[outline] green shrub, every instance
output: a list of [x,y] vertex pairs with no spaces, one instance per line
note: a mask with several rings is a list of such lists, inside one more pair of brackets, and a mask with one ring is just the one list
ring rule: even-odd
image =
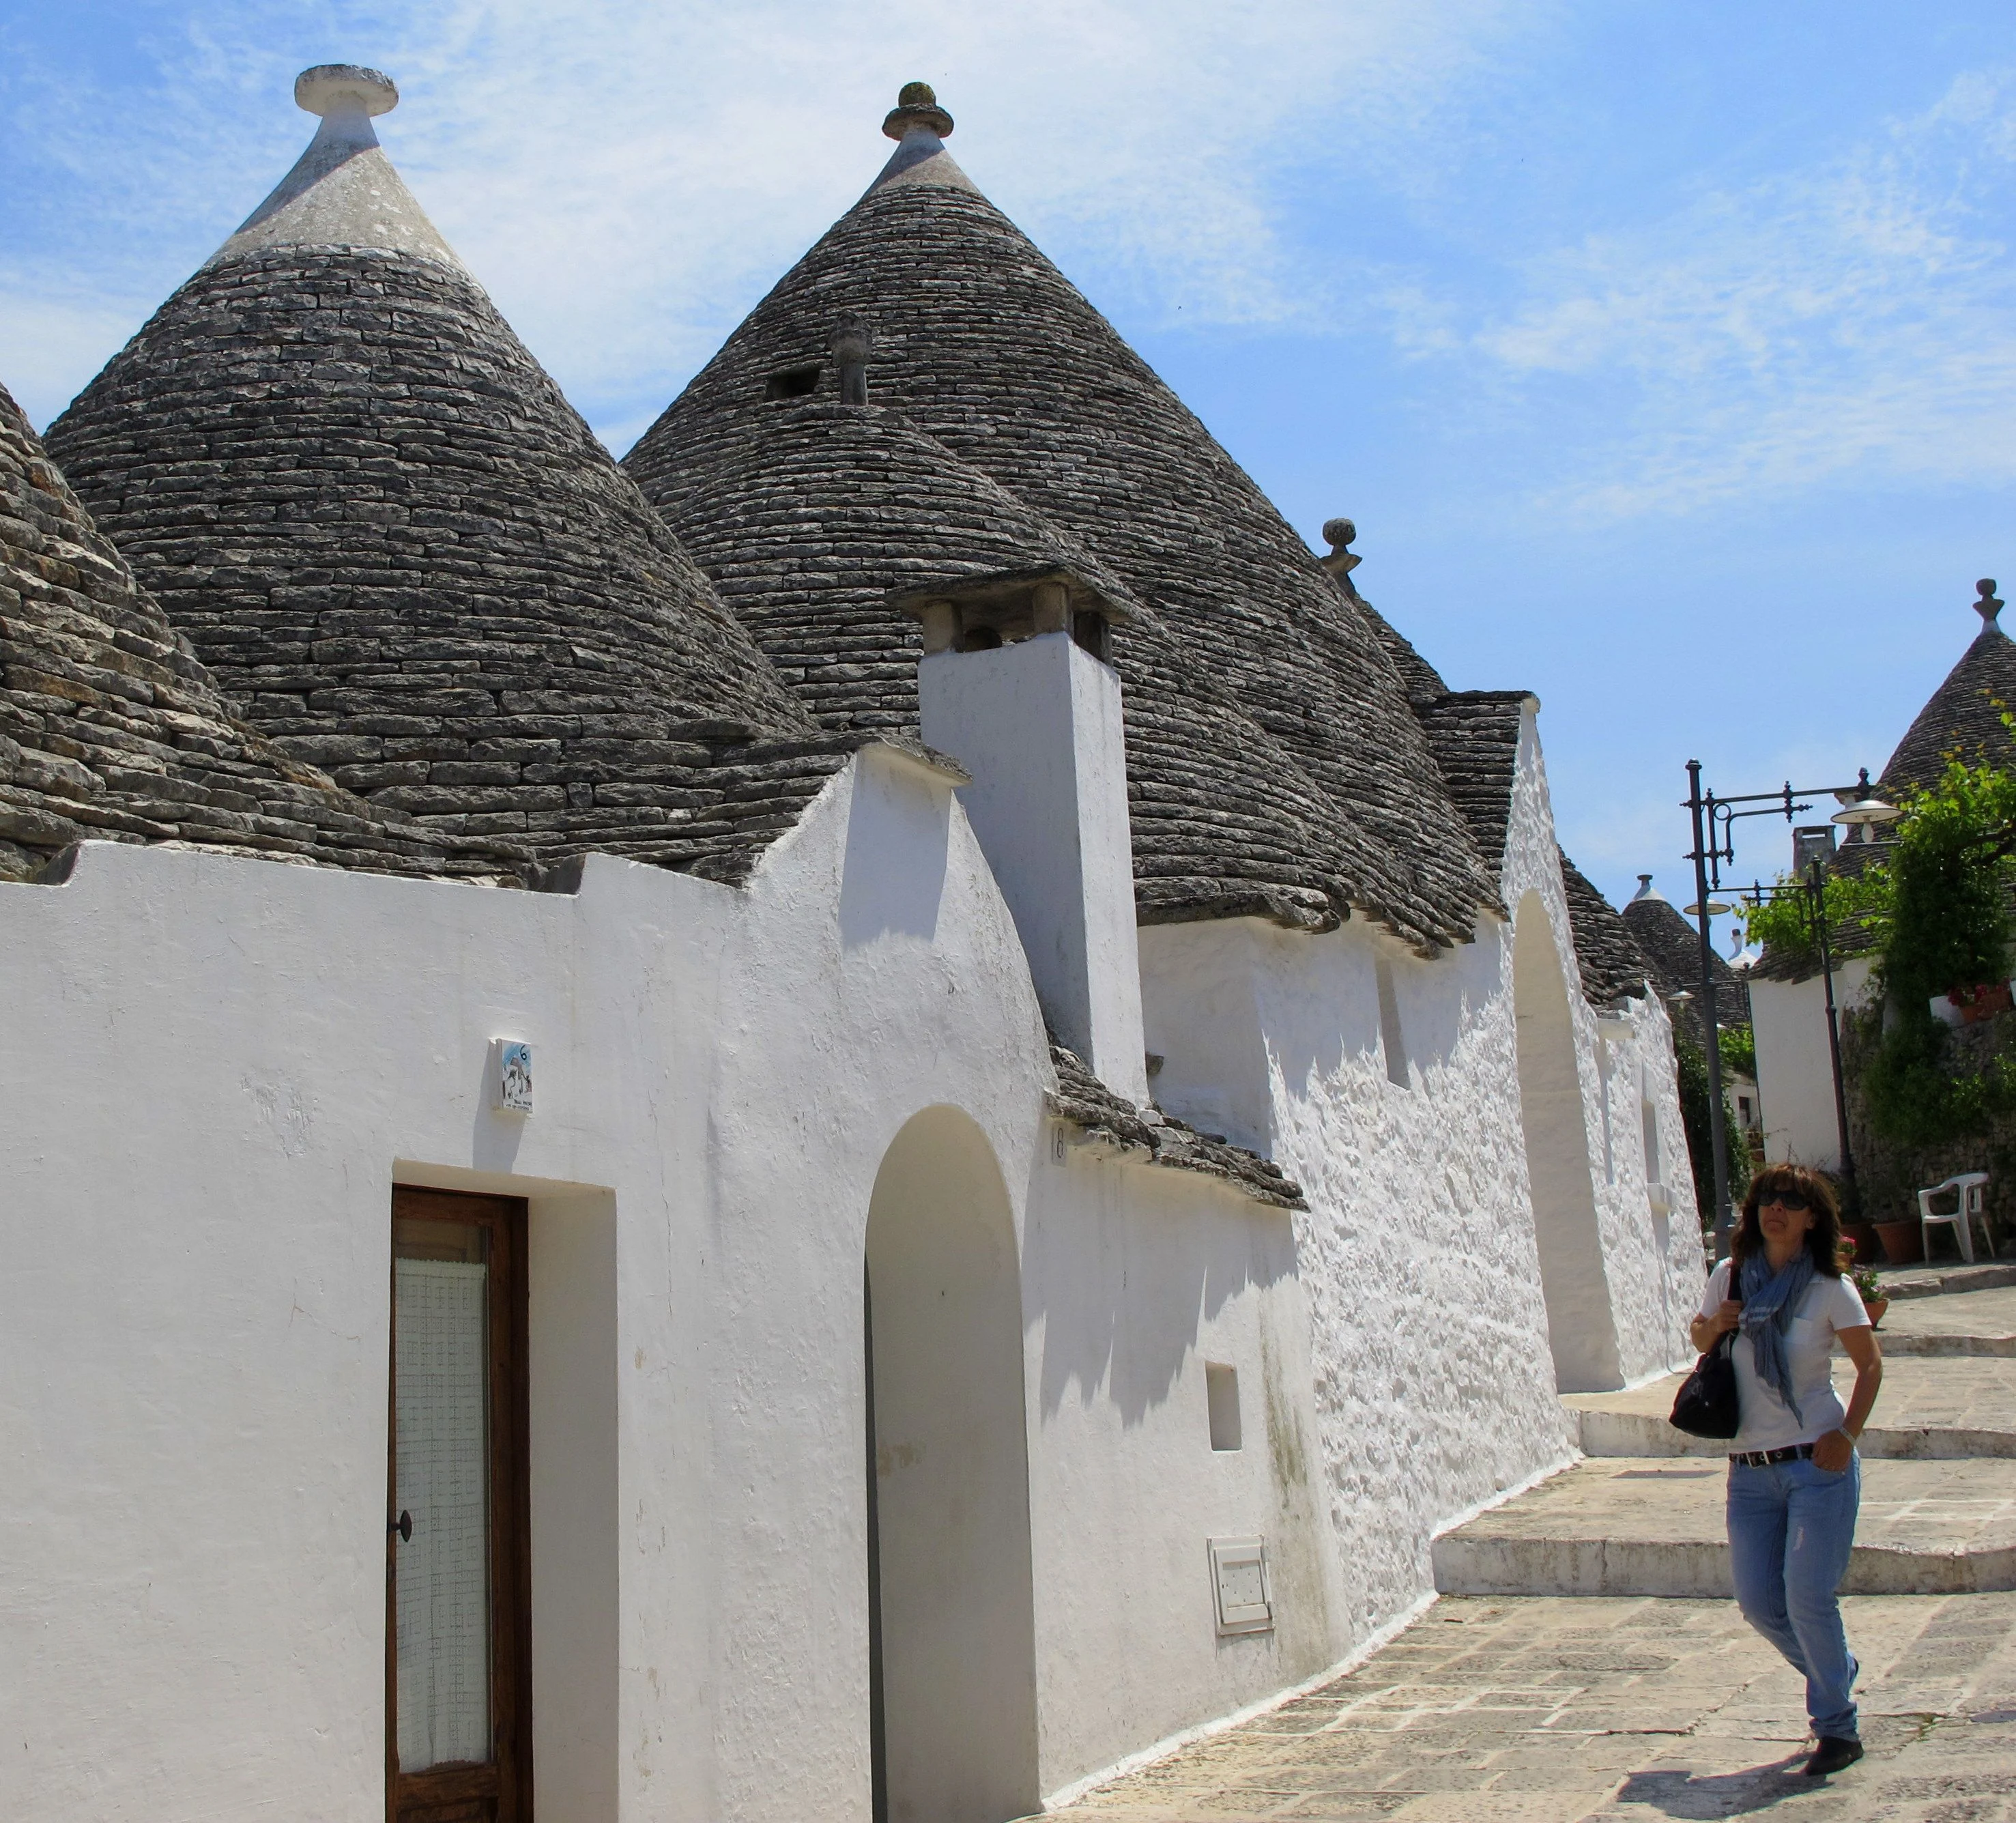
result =
[[[1706,1053],[1686,1028],[1676,1025],[1674,1037],[1679,1101],[1697,1201],[1704,1234],[1712,1232],[1715,1217],[1708,1075]],[[1739,1205],[1748,1191],[1751,1175],[1751,1158],[1725,1090],[1723,1098],[1723,1119],[1731,1205]]]

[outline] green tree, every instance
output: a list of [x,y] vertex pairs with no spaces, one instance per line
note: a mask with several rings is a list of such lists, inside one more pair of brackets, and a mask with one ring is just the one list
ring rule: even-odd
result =
[[1906,797],[1884,863],[1864,875],[1861,911],[1867,929],[1879,944],[1874,978],[1885,1003],[1881,1029],[1861,1075],[1871,1125],[1885,1136],[1912,1146],[1932,1146],[1985,1132],[1997,1116],[2016,1107],[2016,1065],[2004,1054],[1971,1068],[1957,1060],[1949,1028],[1931,1012],[1931,1001],[1948,993],[2007,980],[2011,957],[2011,895],[2016,876],[2016,773],[1993,766],[1970,766],[1955,758],[1931,787]]

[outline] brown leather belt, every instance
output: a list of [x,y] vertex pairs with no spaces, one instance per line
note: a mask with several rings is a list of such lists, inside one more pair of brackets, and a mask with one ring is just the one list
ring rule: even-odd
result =
[[1738,1464],[1755,1468],[1773,1465],[1794,1460],[1811,1460],[1815,1447],[1811,1443],[1767,1450],[1732,1454],[1729,1458],[1732,1465]]

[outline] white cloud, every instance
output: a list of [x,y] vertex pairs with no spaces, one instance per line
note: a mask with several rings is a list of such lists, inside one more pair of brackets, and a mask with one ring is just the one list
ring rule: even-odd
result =
[[[89,202],[96,232],[70,222],[72,268],[106,294],[133,299],[198,263],[279,175],[305,132],[286,99],[299,63],[342,56],[390,69],[405,99],[381,135],[427,210],[592,420],[626,422],[662,401],[770,282],[863,189],[888,149],[876,129],[902,80],[930,79],[960,122],[953,149],[982,186],[1103,295],[1148,294],[1188,322],[1311,322],[1330,301],[1307,260],[1285,243],[1278,214],[1282,174],[1314,159],[1385,157],[1491,64],[1492,52],[1551,11],[1551,0],[1031,0],[1009,9],[925,0],[757,0],[736,7],[639,0],[454,0],[421,9],[380,1],[344,8],[339,31],[247,0],[215,0],[187,13],[178,38],[150,48],[158,79],[135,93],[94,96],[68,71],[36,78],[34,160]],[[38,268],[0,260],[0,294],[23,316],[48,297]],[[67,348],[41,365],[75,386],[89,376]],[[162,224],[182,266],[164,272]]]
[[[1550,503],[1606,517],[1694,510],[1722,499],[1779,495],[1847,477],[1995,485],[2016,477],[2016,441],[2007,431],[2016,401],[2016,276],[2007,197],[2016,154],[2016,77],[1968,74],[1920,118],[1890,123],[1825,168],[1781,174],[1739,189],[1705,195],[1665,219],[1550,254],[1525,274],[1525,302],[1455,344],[1460,358],[1504,396],[1586,402],[1612,419],[1543,484]],[[1446,355],[1453,345],[1446,333],[1419,351]]]

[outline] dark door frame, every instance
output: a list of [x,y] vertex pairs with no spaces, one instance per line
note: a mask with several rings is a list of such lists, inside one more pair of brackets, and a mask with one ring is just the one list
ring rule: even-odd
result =
[[389,1326],[386,1593],[386,1802],[387,1823],[531,1823],[531,1777],[527,1252],[527,1205],[520,1199],[395,1185],[391,1216],[481,1225],[489,1236],[489,1360],[491,1760],[401,1774],[397,1759],[396,1554],[398,1550],[396,1332]]

